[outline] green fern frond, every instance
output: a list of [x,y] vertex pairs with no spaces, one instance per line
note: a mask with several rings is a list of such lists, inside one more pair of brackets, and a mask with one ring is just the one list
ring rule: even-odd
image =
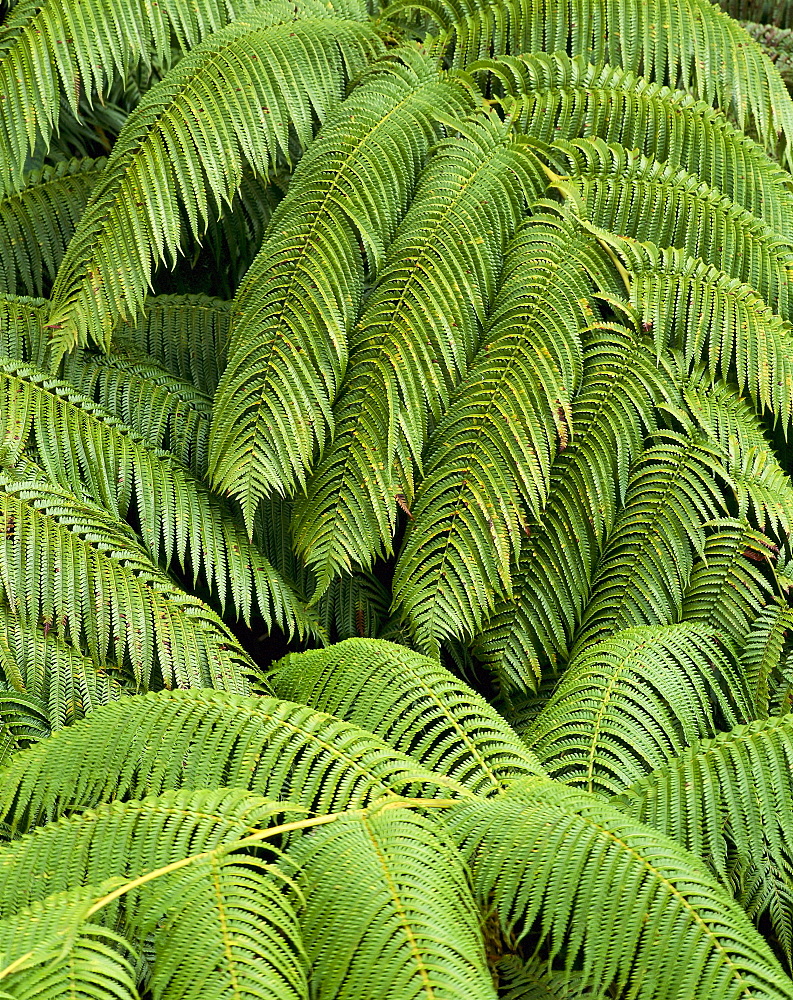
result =
[[341,821],[315,831],[289,852],[287,872],[293,862],[298,868],[297,881],[307,900],[300,922],[308,953],[312,994],[318,1000],[382,1000],[386,997],[461,1000],[496,1000],[496,994],[486,961],[480,919],[471,895],[466,870],[442,826],[427,818],[402,811],[377,813],[359,820]]
[[239,616],[248,620],[254,602],[269,628],[274,622],[289,632],[304,636],[316,633],[318,627],[293,590],[248,540],[243,526],[227,503],[214,495],[170,454],[156,448],[75,390],[43,372],[0,357],[0,406],[6,429],[3,445],[7,461],[14,461],[30,438],[34,438],[40,459],[51,479],[78,492],[83,487],[116,518],[123,519],[134,502],[140,524],[140,533],[153,559],[169,565],[175,558],[195,578],[201,569],[224,608],[229,595]]
[[793,712],[793,659],[789,653],[784,655],[780,663],[779,668],[774,677],[769,696],[769,715],[783,715]]
[[0,198],[0,236],[4,250],[0,263],[0,292],[41,296],[53,279],[94,185],[104,169],[105,159],[75,159],[25,174],[23,188]]
[[394,603],[406,616],[419,647],[429,651],[445,638],[472,638],[500,595],[511,595],[511,569],[523,546],[527,509],[536,520],[547,503],[553,457],[577,434],[570,406],[582,373],[581,332],[591,320],[593,288],[613,290],[612,265],[594,239],[570,221],[539,214],[523,226],[507,251],[501,283],[482,342],[469,371],[452,398],[447,413],[430,436],[424,455],[425,474],[414,499],[411,518],[394,572]]
[[0,295],[0,343],[3,355],[36,364],[44,359],[46,340],[44,336],[43,324],[46,317],[46,300],[35,298],[7,295]]
[[174,690],[126,698],[93,711],[88,718],[53,734],[48,740],[15,756],[1,774],[0,813],[20,833],[41,822],[57,819],[67,811],[91,807],[105,799],[131,799],[171,789],[241,787],[273,799],[288,800],[319,813],[360,807],[380,796],[424,787],[434,794],[471,795],[467,789],[450,779],[423,768],[416,761],[358,727],[304,706],[265,697],[246,698],[212,690]]
[[779,600],[770,603],[762,610],[746,636],[741,656],[742,667],[755,703],[755,716],[762,719],[767,718],[769,714],[770,686],[773,677],[779,671],[783,649],[789,632],[793,627],[793,610]]
[[391,593],[371,571],[356,571],[351,574],[336,577],[316,607],[321,626],[332,643],[354,638],[377,638],[388,623]]
[[732,877],[734,895],[749,917],[757,924],[766,913],[770,920],[777,943],[786,958],[788,973],[793,969],[793,878],[786,872],[766,857],[759,862],[752,864]]
[[139,686],[146,688],[159,674],[167,685],[217,685],[238,691],[248,690],[245,676],[252,664],[222,621],[200,600],[180,590],[143,549],[130,528],[110,516],[104,508],[47,480],[31,463],[23,463],[17,470],[0,472],[0,583],[12,612],[21,620],[22,627],[51,629],[77,649],[84,645],[94,662],[128,663]]
[[[367,24],[337,16],[314,0],[302,0],[298,5],[277,0],[228,25],[194,48],[143,97],[120,134],[64,258],[53,287],[50,325],[54,360],[89,339],[106,347],[118,319],[133,319],[141,309],[154,266],[162,259],[175,259],[182,243],[184,214],[189,232],[200,233],[207,223],[209,202],[219,205],[230,200],[241,181],[243,159],[262,175],[275,166],[280,156],[289,159],[290,128],[303,148],[313,137],[313,116],[321,119],[342,95],[344,85],[381,49],[377,36]],[[173,183],[153,182],[164,169]],[[204,129],[203,118],[214,124]]]
[[[569,971],[577,961],[583,978],[595,991],[666,1000],[684,996],[693,1000],[748,996],[770,1000],[790,1000],[790,982],[742,910],[717,883],[701,861],[668,838],[620,812],[602,798],[531,778],[496,799],[459,804],[445,813],[447,824],[471,867],[475,894],[481,904],[494,906],[505,933],[521,937],[534,928],[552,961],[559,954]],[[641,913],[646,919],[626,920],[626,913]]]
[[318,576],[317,597],[325,590],[333,576],[357,563],[367,566],[378,551],[389,550],[400,496],[409,501],[409,484],[392,469],[398,450],[403,465],[420,456],[426,438],[428,418],[439,416],[472,357],[495,287],[504,247],[515,231],[526,202],[532,202],[545,184],[539,161],[527,145],[493,115],[479,115],[453,125],[461,134],[442,143],[422,171],[410,209],[398,231],[360,321],[352,335],[347,375],[334,410],[335,437],[308,482],[305,495],[295,502],[294,543]]
[[555,141],[597,137],[610,144],[616,143],[695,174],[712,187],[716,188],[780,233],[790,232],[793,215],[793,199],[788,174],[755,142],[733,125],[722,113],[682,91],[675,91],[612,64],[594,65],[584,56],[571,58],[561,52],[537,53],[486,60],[468,66],[469,72],[492,72],[507,94],[502,103],[517,118],[518,129],[551,146]]
[[630,628],[590,645],[572,657],[550,700],[523,735],[551,777],[591,792],[611,795],[667,762],[697,740],[715,735],[717,728],[716,709],[730,727],[752,717],[752,699],[738,663],[731,651],[722,649],[716,633],[700,625],[683,624],[657,628]]
[[517,776],[542,773],[536,759],[484,699],[434,661],[401,646],[376,640],[352,639],[321,650],[288,656],[274,665],[267,678],[278,696],[309,705],[317,710],[336,715],[371,732],[401,752],[413,757],[425,767],[449,776],[478,794],[492,793]]
[[502,1000],[585,1000],[600,1000],[582,984],[580,975],[574,974],[568,975],[549,968],[536,957],[524,962],[516,956],[508,955],[497,962],[494,969],[499,985],[498,997]]
[[793,2],[789,0],[718,0],[720,6],[733,17],[737,19],[770,23],[785,28],[793,28]]
[[499,55],[558,51],[585,57],[594,64],[609,63],[691,92],[709,104],[715,104],[735,118],[742,131],[756,131],[768,151],[774,153],[781,139],[786,162],[790,163],[793,134],[793,104],[777,71],[757,43],[748,39],[741,26],[714,8],[710,0],[649,0],[640,4],[594,3],[589,0],[397,0],[386,12],[421,10],[440,29],[442,42],[454,42],[453,63],[463,66],[494,53]]
[[430,146],[440,138],[438,116],[463,114],[474,102],[461,77],[439,77],[436,62],[406,48],[375,65],[322,129],[295,172],[287,194],[274,217],[266,241],[236,294],[230,360],[218,390],[211,442],[211,466],[215,484],[239,500],[249,527],[260,498],[273,490],[288,492],[305,483],[305,472],[334,430],[331,409],[346,369],[349,332],[357,319],[364,288],[364,256],[375,274],[407,205]]

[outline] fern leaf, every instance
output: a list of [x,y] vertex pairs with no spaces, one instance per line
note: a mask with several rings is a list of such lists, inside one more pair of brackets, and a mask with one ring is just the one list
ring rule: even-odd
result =
[[297,548],[317,574],[317,598],[338,572],[370,564],[375,553],[390,548],[399,496],[410,487],[391,470],[399,449],[403,465],[422,453],[430,413],[437,418],[471,359],[493,293],[505,244],[514,232],[523,209],[544,186],[539,162],[527,146],[494,116],[479,115],[457,125],[461,136],[444,141],[422,171],[411,207],[399,229],[359,323],[352,335],[347,375],[334,410],[335,436],[295,506],[294,535]]
[[582,1000],[588,998],[596,1000],[595,996],[581,983],[581,977],[575,974],[569,975],[548,968],[537,958],[523,962],[516,956],[509,955],[501,959],[494,967],[499,980],[499,997],[503,1000]]
[[288,860],[298,866],[298,882],[307,897],[301,925],[311,967],[310,978],[313,997],[322,1000],[381,1000],[385,997],[461,1000],[497,1000],[486,961],[479,916],[472,898],[465,869],[439,823],[400,810],[400,814],[380,812],[359,820],[344,820],[317,830],[289,851]]
[[391,599],[390,590],[370,571],[357,571],[351,574],[339,577],[334,580],[317,605],[318,616],[326,634],[335,642],[353,638],[378,637],[387,624]]
[[378,796],[424,787],[437,794],[471,795],[467,789],[450,779],[422,768],[412,759],[358,727],[300,705],[263,697],[246,698],[212,690],[171,691],[125,698],[94,711],[87,719],[53,734],[46,742],[16,755],[2,773],[0,813],[21,832],[42,820],[56,819],[66,811],[91,807],[105,798],[126,799],[183,787],[214,789],[225,786],[246,788],[270,798],[288,800],[319,813],[363,806]]
[[716,735],[716,709],[730,726],[748,720],[752,715],[751,697],[739,666],[731,651],[721,650],[717,635],[703,626],[684,624],[657,628],[631,628],[596,642],[572,657],[557,688],[524,736],[552,778],[609,796],[683,751],[691,742]]
[[793,3],[789,0],[719,0],[719,5],[733,17],[737,19],[771,23],[783,28],[793,28]]
[[[347,77],[356,74],[380,46],[369,26],[333,15],[327,8],[306,0],[296,17],[295,4],[277,0],[218,31],[198,45],[143,97],[121,132],[60,267],[51,295],[53,302],[49,322],[54,360],[89,338],[106,347],[117,320],[134,318],[141,309],[153,268],[160,259],[175,258],[182,240],[182,212],[192,233],[205,228],[210,198],[217,205],[229,200],[240,183],[244,158],[258,173],[266,173],[281,155],[288,157],[289,130],[292,126],[302,147],[313,138],[312,115],[322,118],[340,96]],[[164,169],[170,183],[153,182]],[[212,129],[203,128],[202,115],[213,122]],[[126,248],[122,259],[117,250],[120,244]]]
[[363,728],[421,763],[423,767],[449,776],[478,794],[489,794],[516,776],[541,773],[538,762],[485,700],[434,661],[397,645],[376,640],[352,639],[323,650],[291,655],[275,664],[267,678],[278,696],[310,705],[317,710],[336,715]]
[[397,0],[387,12],[420,9],[440,28],[443,41],[454,39],[454,63],[463,66],[478,58],[498,55],[559,51],[586,57],[592,63],[609,63],[656,80],[673,84],[732,114],[743,131],[756,131],[765,147],[773,153],[784,136],[784,154],[788,163],[793,136],[793,104],[779,75],[758,44],[749,39],[741,27],[714,7],[710,0],[650,0],[639,5],[594,4],[589,0]]
[[789,630],[793,628],[793,611],[779,600],[768,604],[760,613],[745,638],[741,661],[748,685],[754,700],[756,717],[763,719],[769,716],[770,684],[773,676],[779,671],[782,653]]
[[260,498],[273,490],[289,492],[305,482],[305,472],[334,430],[331,408],[346,368],[348,335],[357,317],[365,284],[361,245],[373,273],[379,268],[430,147],[440,137],[437,116],[461,114],[474,103],[459,77],[439,77],[435,60],[404,50],[375,65],[322,129],[295,172],[288,191],[273,220],[265,243],[237,292],[230,359],[216,396],[211,446],[213,478],[217,486],[239,500],[249,526]]
[[570,405],[579,385],[582,368],[580,334],[592,318],[591,295],[594,287],[610,289],[612,266],[593,239],[570,222],[540,215],[524,224],[507,252],[502,281],[482,343],[467,375],[453,395],[448,411],[430,436],[424,455],[425,473],[413,503],[412,516],[394,572],[394,604],[405,613],[420,649],[433,650],[442,639],[473,637],[498,597],[511,593],[511,569],[523,546],[526,507],[536,520],[547,502],[552,460],[576,433]]
[[[693,1000],[747,996],[772,1000],[790,1000],[790,984],[771,952],[738,905],[719,886],[701,861],[665,836],[619,812],[600,797],[530,778],[496,799],[461,804],[446,812],[447,824],[471,867],[475,894],[482,905],[494,905],[504,932],[521,937],[534,927],[551,960],[560,954],[569,972],[577,961],[585,982],[597,992],[627,993],[642,1000],[674,1000],[682,995]],[[642,920],[625,920],[627,913],[642,913]]]

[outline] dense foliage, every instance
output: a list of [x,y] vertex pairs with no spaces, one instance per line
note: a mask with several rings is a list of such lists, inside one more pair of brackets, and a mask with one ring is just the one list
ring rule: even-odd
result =
[[0,998],[439,998],[793,998],[793,551],[793,491],[787,445],[793,426],[793,113],[785,77],[793,20],[791,0],[568,0],[396,0],[383,10],[362,0],[22,0],[6,5],[0,38],[0,812]]

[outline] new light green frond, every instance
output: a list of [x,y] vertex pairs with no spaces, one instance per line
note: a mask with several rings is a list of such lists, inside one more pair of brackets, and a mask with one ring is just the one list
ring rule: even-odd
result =
[[43,372],[0,358],[0,411],[5,419],[6,431],[3,444],[8,460],[14,460],[29,439],[34,439],[40,459],[51,479],[78,492],[85,484],[92,496],[117,518],[124,519],[134,503],[140,525],[139,531],[153,559],[169,565],[175,559],[195,579],[201,569],[223,607],[230,595],[238,616],[247,620],[254,605],[270,627],[274,622],[289,632],[305,636],[316,632],[316,625],[295,592],[248,539],[236,513],[169,453],[158,449],[77,391]]
[[394,604],[406,616],[419,648],[430,651],[446,638],[472,638],[499,597],[512,592],[512,570],[525,540],[527,511],[538,520],[547,501],[553,457],[577,434],[570,407],[582,376],[581,333],[593,317],[592,290],[612,286],[612,265],[595,241],[572,222],[538,214],[523,226],[507,251],[501,285],[482,342],[469,371],[452,398],[448,411],[430,436],[424,455],[425,474],[414,499],[411,518],[394,572]]
[[466,871],[455,848],[439,823],[401,810],[397,813],[380,811],[359,819],[343,820],[315,831],[289,852],[288,861],[298,865],[297,881],[307,899],[300,920],[310,964],[311,996],[317,1000],[435,1000],[497,1000],[486,959],[479,914],[472,899]]
[[28,462],[16,471],[0,473],[0,583],[11,610],[26,628],[48,628],[76,647],[84,646],[95,663],[127,661],[139,685],[146,688],[159,674],[167,685],[219,686],[245,692],[250,661],[222,621],[199,599],[180,590],[144,550],[130,528],[110,516],[104,508],[49,481]]
[[267,697],[242,697],[211,690],[173,690],[127,698],[95,710],[88,718],[55,733],[45,742],[15,756],[1,774],[0,815],[21,832],[42,821],[55,819],[78,808],[90,808],[104,799],[134,799],[169,789],[242,787],[273,799],[288,800],[319,813],[360,807],[383,795],[424,787],[435,793],[470,795],[461,785],[421,767],[417,762],[358,727],[304,706]]
[[20,0],[6,16],[0,46],[0,92],[4,97],[0,122],[0,190],[8,191],[20,183],[26,158],[33,151],[40,136],[47,146],[51,133],[58,128],[62,92],[74,114],[79,114],[80,92],[102,94],[114,76],[122,76],[140,60],[159,62],[170,53],[173,42],[186,50],[223,25],[251,4],[229,0],[207,0],[198,6],[186,0],[162,0],[155,6],[143,0],[133,0],[121,10],[100,0],[43,0]]
[[789,324],[776,315],[751,287],[679,249],[661,249],[651,244],[625,240],[616,245],[631,275],[631,302],[652,329],[657,349],[675,345],[681,349],[689,366],[701,362],[706,365],[711,377],[736,378],[740,389],[748,392],[756,407],[773,415],[785,430],[793,419],[793,341]]
[[440,28],[443,41],[454,39],[454,63],[461,66],[495,53],[499,55],[559,51],[585,57],[593,63],[610,63],[662,82],[668,81],[733,115],[742,130],[757,133],[768,151],[773,153],[784,136],[784,154],[789,158],[793,131],[793,104],[777,71],[757,43],[751,40],[739,25],[714,8],[710,0],[648,0],[628,6],[622,3],[594,3],[589,0],[397,0],[389,10],[421,10]]
[[700,625],[681,624],[658,628],[633,628],[621,631],[589,646],[572,657],[550,700],[523,735],[551,777],[565,783],[609,796],[667,762],[696,740],[715,735],[717,727],[716,710],[722,714],[729,727],[752,716],[752,699],[733,652],[722,649],[715,633]]
[[645,450],[633,468],[624,504],[609,536],[592,578],[585,612],[576,635],[575,650],[583,649],[588,643],[620,629],[646,625],[665,625],[680,620],[684,590],[689,580],[695,554],[702,555],[705,543],[704,524],[726,512],[721,485],[727,474],[708,442],[666,431],[659,442]]
[[[741,910],[698,859],[664,835],[626,816],[601,798],[538,779],[518,783],[513,791],[492,800],[474,800],[447,811],[446,822],[472,869],[475,896],[483,905],[494,905],[504,931],[521,936],[534,929],[551,959],[559,955],[569,970],[577,963],[584,980],[597,991],[628,995],[639,1000],[738,1000],[745,996],[765,1000],[791,1000],[791,986],[768,947]],[[626,914],[642,914],[642,920],[626,919]]]
[[535,690],[544,663],[566,657],[576,624],[580,621],[596,560],[624,497],[631,463],[643,449],[645,431],[656,431],[654,405],[668,397],[669,387],[665,371],[659,368],[648,344],[627,328],[602,324],[594,327],[585,344],[583,381],[572,407],[573,437],[557,455],[552,468],[548,503],[537,523],[529,520],[527,540],[521,545],[521,556],[513,573],[513,597],[502,598],[474,642],[474,653],[496,673],[503,690]]
[[25,174],[23,187],[0,198],[0,237],[4,250],[0,263],[0,291],[40,296],[55,276],[65,250],[88,200],[91,189],[101,175],[106,160],[102,159],[74,159]]
[[762,719],[767,718],[769,714],[770,687],[773,679],[780,671],[782,654],[788,634],[793,628],[793,610],[779,599],[769,603],[760,613],[745,638],[741,658],[741,663],[755,706],[755,716]]
[[562,52],[536,53],[486,60],[469,66],[469,71],[488,71],[494,74],[506,90],[505,107],[517,117],[518,128],[549,146],[558,140],[598,137],[610,144],[614,142],[693,173],[781,233],[789,232],[793,223],[793,194],[789,186],[789,175],[754,141],[733,125],[725,115],[686,93],[663,86],[613,64],[595,65],[582,55],[572,59]]
[[358,563],[366,567],[378,551],[390,551],[399,497],[409,501],[410,484],[392,469],[398,451],[402,465],[419,456],[426,438],[428,417],[438,418],[473,355],[495,288],[504,248],[519,222],[523,209],[545,186],[538,159],[508,125],[492,115],[479,114],[455,125],[461,135],[442,142],[421,173],[412,205],[398,231],[360,321],[352,335],[347,375],[334,410],[335,436],[296,503],[294,522],[295,545],[318,576],[317,595],[322,593],[334,575]]
[[[154,267],[161,259],[175,259],[182,243],[184,214],[189,231],[199,234],[205,228],[210,200],[217,206],[230,200],[241,181],[243,160],[264,175],[281,157],[289,159],[290,128],[302,148],[313,138],[314,116],[321,119],[340,98],[347,79],[359,72],[381,45],[370,26],[337,16],[313,0],[302,0],[300,4],[277,0],[228,25],[194,48],[143,97],[121,132],[60,267],[51,295],[53,302],[49,321],[54,359],[89,339],[106,347],[118,319],[134,319],[141,308]],[[159,179],[163,170],[171,181],[165,185]]]
[[682,618],[706,623],[718,631],[722,632],[740,646],[750,625],[767,602],[772,591],[772,583],[760,568],[775,561],[773,544],[767,536],[753,529],[745,522],[733,519],[721,519],[714,522],[708,534],[702,558],[696,562],[683,598]]
[[19,692],[39,703],[49,728],[55,730],[72,723],[96,708],[120,697],[124,678],[120,670],[112,664],[98,664],[64,641],[54,630],[27,626],[3,605],[0,609],[0,672],[11,691]]
[[352,639],[321,650],[291,655],[278,662],[267,676],[276,694],[340,717],[371,732],[396,749],[415,758],[424,767],[449,776],[479,794],[491,793],[516,776],[541,773],[538,763],[495,710],[483,698],[433,660],[398,645],[374,640]]
[[364,255],[371,273],[378,271],[431,145],[441,136],[437,116],[463,114],[474,102],[460,77],[439,76],[436,62],[407,48],[374,66],[320,132],[296,170],[262,247],[236,295],[230,359],[217,393],[211,443],[211,465],[215,484],[239,500],[249,526],[261,496],[273,491],[288,492],[305,483],[305,471],[333,433],[332,407],[346,368],[349,333],[358,316],[364,285]]
[[641,241],[651,241],[659,247],[675,247],[749,285],[777,312],[786,318],[791,314],[790,271],[793,266],[793,246],[784,232],[780,234],[695,175],[668,164],[655,161],[624,147],[593,139],[557,144],[569,160],[570,177],[565,181],[576,190],[583,211],[594,224],[618,235]]

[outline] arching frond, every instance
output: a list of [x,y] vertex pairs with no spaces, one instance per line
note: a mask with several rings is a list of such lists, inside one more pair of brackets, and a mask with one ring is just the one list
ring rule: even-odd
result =
[[0,236],[4,250],[0,263],[0,292],[33,295],[42,295],[54,277],[65,250],[88,200],[92,188],[101,175],[105,159],[72,159],[25,175],[23,188],[0,198]]
[[598,137],[608,143],[617,143],[696,175],[781,233],[789,232],[793,221],[793,198],[787,174],[759,145],[732,124],[725,115],[687,93],[670,89],[611,63],[594,65],[585,55],[571,58],[562,52],[537,52],[482,61],[468,67],[470,71],[488,71],[494,74],[508,95],[503,101],[522,131],[550,145],[557,141]]
[[432,770],[449,776],[479,794],[489,794],[517,776],[542,773],[536,759],[485,700],[435,661],[397,645],[376,640],[352,639],[323,650],[291,655],[276,663],[267,677],[277,695],[338,716],[364,728]]
[[718,710],[729,727],[752,717],[752,703],[748,687],[732,651],[722,649],[716,634],[703,626],[684,624],[657,628],[634,628],[618,632],[574,654],[548,703],[523,735],[552,778],[587,790],[611,795],[667,761],[698,739],[716,735]]
[[581,333],[594,316],[590,298],[595,288],[611,290],[613,266],[594,239],[570,221],[539,215],[524,225],[508,249],[499,293],[495,301],[482,342],[469,371],[452,398],[447,413],[430,436],[425,452],[425,474],[414,499],[412,515],[394,573],[394,603],[406,615],[419,647],[429,650],[446,638],[472,638],[500,595],[511,594],[511,568],[519,557],[525,535],[526,509],[536,520],[547,503],[553,457],[577,434],[570,407],[582,376]]
[[770,688],[773,676],[780,670],[782,653],[788,633],[793,629],[793,610],[781,601],[777,600],[770,603],[761,611],[745,638],[741,659],[742,667],[755,704],[755,715],[761,719],[768,718],[769,712]]
[[538,522],[527,524],[529,533],[513,576],[513,596],[501,599],[473,644],[476,655],[495,672],[503,689],[533,690],[541,673],[541,663],[566,656],[574,630],[584,610],[586,596],[601,547],[613,523],[626,489],[630,465],[643,448],[644,431],[656,431],[654,403],[668,397],[669,383],[647,344],[629,330],[620,326],[599,325],[594,327],[585,346],[583,384],[572,405],[573,436],[552,465],[549,501]]
[[167,685],[217,685],[239,691],[247,690],[246,672],[252,665],[235,639],[214,612],[197,598],[180,590],[142,548],[131,529],[109,515],[104,508],[49,481],[29,462],[12,471],[0,472],[0,583],[10,607],[24,627],[51,629],[78,649],[84,644],[94,662],[128,662],[140,687],[147,687],[158,673]]
[[51,378],[41,371],[0,358],[0,409],[5,419],[6,432],[3,447],[12,462],[32,436],[42,462],[52,480],[79,492],[85,484],[92,496],[114,516],[124,518],[134,502],[142,538],[155,561],[163,559],[167,567],[175,559],[195,578],[201,569],[224,607],[230,594],[238,615],[248,620],[253,601],[269,627],[274,622],[286,630],[305,636],[316,632],[316,625],[293,590],[248,540],[242,524],[225,501],[216,496],[170,454],[156,448],[66,384]]
[[301,925],[311,967],[312,996],[320,1000],[382,1000],[386,997],[445,998],[449,1000],[497,1000],[487,963],[479,916],[473,900],[464,866],[440,824],[402,810],[398,813],[381,811],[362,819],[341,821],[315,831],[289,852],[288,861],[298,865],[298,883],[304,890],[306,903]]
[[662,82],[670,82],[733,115],[741,128],[749,132],[752,126],[768,150],[773,152],[783,136],[784,154],[789,158],[793,133],[793,106],[782,80],[758,43],[749,40],[741,27],[716,9],[709,0],[648,0],[640,4],[594,4],[587,0],[397,0],[389,9],[395,11],[416,9],[428,14],[446,39],[454,39],[454,62],[459,65],[496,53],[500,55],[559,51],[586,56],[592,63],[610,63]]
[[216,397],[211,446],[212,475],[217,486],[239,499],[249,528],[260,498],[271,491],[288,492],[305,483],[305,472],[334,429],[331,409],[346,368],[349,333],[358,316],[364,285],[364,253],[372,273],[377,271],[407,204],[429,148],[440,137],[438,116],[461,114],[474,103],[461,77],[439,77],[436,61],[407,49],[376,64],[322,129],[295,172],[261,250],[237,292],[230,359]]
[[412,205],[391,246],[379,278],[352,338],[347,376],[334,411],[335,436],[295,506],[294,530],[296,547],[318,575],[317,596],[325,590],[333,576],[357,563],[367,566],[378,551],[389,550],[400,495],[405,503],[410,486],[392,471],[397,450],[401,447],[403,464],[420,455],[426,437],[428,416],[438,417],[472,357],[495,286],[505,244],[513,234],[524,208],[545,186],[538,159],[505,122],[483,114],[456,125],[461,135],[443,142],[422,171]]
[[448,794],[471,795],[461,784],[422,768],[416,761],[354,725],[294,703],[263,697],[246,698],[210,690],[172,691],[129,697],[94,711],[87,719],[53,734],[48,741],[15,756],[2,773],[0,815],[21,832],[44,820],[51,820],[78,808],[89,808],[106,798],[127,799],[179,788],[243,787],[274,799],[288,800],[319,813],[362,806],[387,792],[399,793],[421,786]]
[[[600,993],[611,987],[618,995],[628,989],[635,996],[671,1000],[682,995],[695,1000],[725,997],[790,998],[789,983],[771,952],[738,905],[720,888],[703,863],[668,838],[620,812],[599,797],[530,778],[496,799],[456,805],[446,813],[447,823],[472,869],[475,894],[483,904],[492,903],[506,932],[521,936],[534,928],[552,960],[562,952],[566,968],[572,969],[577,960],[585,981]],[[626,913],[645,913],[647,920],[625,920]]]
[[[120,134],[61,265],[52,292],[53,305],[49,321],[54,359],[90,339],[106,347],[118,319],[133,319],[141,309],[154,265],[164,257],[176,258],[182,239],[182,211],[194,234],[205,228],[210,198],[217,206],[230,199],[240,182],[244,159],[260,174],[275,166],[279,156],[289,158],[290,127],[303,147],[313,138],[313,115],[321,119],[341,96],[346,79],[355,75],[381,47],[376,35],[368,25],[340,17],[312,0],[302,0],[298,5],[276,0],[221,29],[194,48],[144,96]],[[157,180],[163,170],[170,179],[166,185]]]

